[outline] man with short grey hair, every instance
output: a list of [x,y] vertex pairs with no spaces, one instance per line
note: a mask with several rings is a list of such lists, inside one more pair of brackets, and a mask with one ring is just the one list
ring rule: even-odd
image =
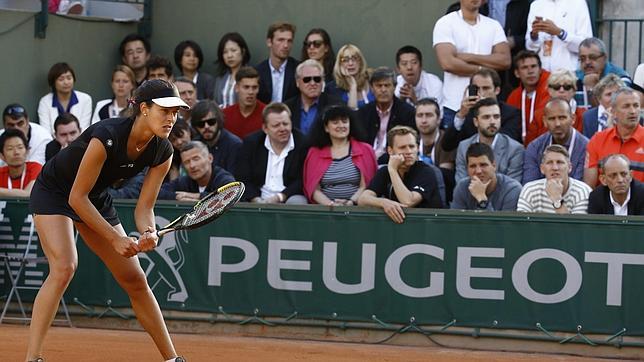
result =
[[324,68],[321,63],[313,59],[308,59],[297,66],[295,74],[296,80],[296,85],[300,93],[285,102],[292,114],[291,119],[293,128],[300,130],[304,135],[308,134],[318,114],[324,110],[326,106],[336,104],[342,103],[342,100],[336,96],[323,92],[325,84],[324,79]]
[[594,88],[600,80],[610,74],[616,74],[626,85],[633,82],[626,71],[607,60],[606,46],[602,40],[594,37],[583,39],[579,46],[579,57],[580,69],[576,70],[577,82],[577,90],[575,97],[578,107],[588,108],[593,107],[598,105],[597,93],[594,92]]
[[396,76],[393,70],[387,67],[380,67],[375,69],[370,77],[369,82],[372,91],[376,99],[375,102],[370,103],[361,108],[358,112],[359,117],[365,127],[367,137],[366,142],[372,144],[378,159],[386,153],[386,135],[389,130],[395,126],[400,125],[406,126],[416,129],[415,120],[415,111],[414,107],[402,101],[394,95],[396,84]]

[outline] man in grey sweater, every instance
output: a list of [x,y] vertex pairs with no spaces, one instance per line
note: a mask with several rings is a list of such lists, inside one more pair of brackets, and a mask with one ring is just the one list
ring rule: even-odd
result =
[[466,152],[467,168],[467,172],[469,176],[459,181],[455,188],[451,208],[454,209],[477,210],[494,211],[515,211],[521,189],[521,184],[513,178],[496,172],[496,166],[494,153],[492,149],[489,145],[477,142],[470,145]]

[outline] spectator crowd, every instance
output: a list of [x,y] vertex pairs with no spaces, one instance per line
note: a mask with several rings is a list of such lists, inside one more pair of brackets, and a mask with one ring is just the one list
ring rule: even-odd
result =
[[[149,40],[137,34],[126,35],[119,47],[122,63],[112,70],[112,97],[94,103],[91,96],[75,88],[76,76],[70,64],[63,62],[52,65],[46,78],[51,91],[40,99],[36,119],[19,102],[6,105],[2,114],[4,130],[0,136],[0,196],[28,196],[42,165],[75,140],[88,127],[106,118],[131,117],[130,98],[134,89],[147,80],[160,78],[173,83],[190,110],[181,110],[169,137],[174,149],[172,164],[158,198],[193,201],[235,179],[246,184],[243,200],[254,203],[316,204],[335,206],[363,205],[380,208],[396,223],[404,222],[406,208],[447,208],[468,210],[576,214],[644,215],[644,101],[643,66],[632,76],[610,61],[603,41],[593,36],[586,0],[483,1],[459,0],[434,24],[432,46],[443,74],[434,75],[423,69],[423,53],[414,45],[403,45],[394,53],[396,68],[372,67],[356,44],[343,44],[335,53],[328,30],[315,28],[306,33],[298,60],[293,57],[296,26],[287,22],[271,23],[266,34],[267,58],[251,67],[251,53],[243,36],[236,32],[225,33],[219,41],[216,57],[217,71],[212,75],[200,70],[206,58],[199,44],[191,40],[180,41],[171,57],[153,54]],[[115,198],[137,198],[146,172],[113,185],[108,192]]]

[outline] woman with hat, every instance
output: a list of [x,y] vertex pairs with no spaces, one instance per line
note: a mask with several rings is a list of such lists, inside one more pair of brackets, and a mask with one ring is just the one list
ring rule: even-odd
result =
[[[74,227],[90,249],[99,256],[128,295],[139,322],[151,336],[164,359],[171,361],[183,361],[176,353],[157,302],[147,282],[136,255],[154,249],[158,241],[156,234],[153,208],[162,182],[171,165],[172,147],[168,139],[180,108],[189,108],[180,98],[175,86],[163,80],[149,80],[137,88],[130,102],[131,116],[126,118],[111,118],[92,125],[79,137],[45,164],[32,190],[30,201],[30,208],[42,247],[48,260],[50,271],[34,302],[27,356],[28,361],[42,361],[41,357],[43,340],[58,308],[58,304],[74,274],[78,263],[74,235]],[[129,237],[122,226],[106,188],[116,181],[134,176],[145,167],[149,167],[134,212],[134,217],[140,238]]]

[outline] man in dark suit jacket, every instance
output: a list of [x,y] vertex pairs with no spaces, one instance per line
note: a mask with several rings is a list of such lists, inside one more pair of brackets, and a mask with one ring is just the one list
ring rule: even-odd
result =
[[316,118],[328,105],[341,104],[342,100],[337,96],[322,92],[324,87],[324,69],[321,63],[313,59],[309,59],[297,65],[296,72],[296,84],[300,94],[284,102],[290,109],[293,128],[298,130],[307,136]]
[[600,175],[600,180],[602,184],[589,194],[588,211],[589,214],[629,215],[644,215],[644,184],[632,177],[630,169],[630,162],[628,158],[621,154],[616,154],[607,157],[602,166],[602,175]]
[[386,135],[389,130],[395,126],[400,125],[409,127],[416,130],[415,117],[415,111],[414,107],[399,99],[394,96],[396,84],[396,77],[394,72],[390,68],[384,67],[378,67],[372,74],[369,80],[370,87],[375,96],[376,101],[368,104],[359,109],[358,116],[361,123],[366,134],[366,138],[362,141],[373,145],[377,159],[386,154]]
[[236,171],[236,179],[245,183],[246,188],[241,200],[259,203],[275,203],[306,204],[307,200],[303,195],[303,183],[302,178],[303,166],[308,150],[302,134],[298,130],[293,130],[290,118],[290,111],[284,103],[274,103],[266,106],[263,112],[263,121],[262,130],[245,137],[239,156]]
[[[451,151],[457,148],[461,141],[470,137],[479,132],[473,123],[474,115],[471,108],[482,98],[492,98],[496,100],[501,88],[501,80],[497,72],[492,69],[483,68],[473,74],[470,80],[470,86],[476,85],[479,93],[471,96],[467,95],[463,98],[460,109],[455,116],[453,125],[447,128],[442,140],[442,146],[445,151]],[[501,125],[499,132],[507,135],[518,142],[522,144],[521,125],[521,115],[519,110],[503,102],[498,102],[501,113]]]
[[266,43],[270,51],[269,58],[261,62],[255,67],[260,75],[260,88],[257,98],[262,102],[266,104],[273,102],[271,101],[282,102],[298,94],[298,91],[295,84],[295,70],[298,63],[297,60],[289,56],[292,48],[295,30],[295,26],[289,23],[279,22],[270,25],[268,29]]

